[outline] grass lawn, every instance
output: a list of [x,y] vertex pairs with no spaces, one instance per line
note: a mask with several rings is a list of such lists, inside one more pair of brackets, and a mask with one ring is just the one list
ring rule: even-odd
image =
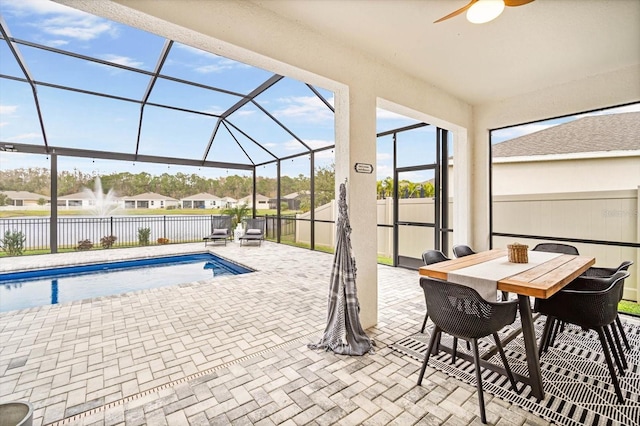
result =
[[[222,214],[223,209],[120,209],[113,216],[117,216],[166,215],[166,216],[175,215],[215,215]],[[0,210],[0,218],[23,217],[50,217],[50,210]],[[87,216],[92,214],[89,210],[76,209],[78,210],[58,210],[58,216]],[[260,216],[267,215],[276,215],[277,210],[258,210],[256,214]],[[280,213],[284,215],[294,215],[299,211],[287,210]]]
[[624,300],[619,303],[618,308],[619,312],[628,314],[640,317],[640,303],[636,303],[631,301]]

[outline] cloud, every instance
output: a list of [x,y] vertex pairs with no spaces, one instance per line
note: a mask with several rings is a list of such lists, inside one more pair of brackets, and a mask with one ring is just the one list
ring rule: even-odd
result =
[[42,139],[42,135],[39,133],[34,133],[27,133],[9,137],[7,139],[8,141],[15,142],[27,140],[33,140]]
[[67,43],[64,38],[86,41],[92,40],[104,34],[117,36],[117,29],[115,24],[102,18],[47,0],[23,0],[12,2],[7,2],[6,10],[8,14],[24,18],[27,23],[36,30],[47,35],[55,36],[55,39],[43,41],[51,46],[59,46]]
[[388,160],[392,160],[392,154],[388,153],[384,153],[378,152],[377,155],[377,160],[378,162]]
[[13,114],[17,111],[18,107],[17,105],[0,105],[0,114],[5,115],[9,115]]
[[4,7],[12,13],[21,16],[35,14],[51,14],[55,13],[76,14],[84,14],[81,12],[48,0],[22,0],[20,1],[8,2]]
[[100,58],[109,62],[120,65],[136,68],[140,68],[144,63],[140,61],[137,61],[132,58],[125,56],[110,54],[100,55]]
[[307,145],[313,149],[314,149],[335,145],[335,141],[331,140],[311,139],[305,139],[304,141]]
[[393,175],[393,167],[389,165],[383,164],[377,164],[376,173],[377,180],[382,180],[386,178],[387,177],[392,177]]
[[334,150],[324,150],[322,151],[316,152],[314,157],[315,159],[316,167],[321,166],[322,166],[321,162],[323,161],[320,161],[324,159],[331,160],[327,164],[333,163],[335,160]]
[[553,127],[561,123],[533,123],[495,131],[492,134],[492,138],[494,141],[498,140],[502,141],[504,140],[516,138],[521,136],[526,135],[540,131]]
[[320,122],[333,121],[334,115],[324,103],[317,96],[299,96],[295,97],[281,98],[276,100],[282,105],[274,110],[274,115],[278,118],[286,118],[300,120],[300,121],[317,123]]
[[597,116],[614,114],[623,113],[636,112],[640,112],[640,103],[628,105],[622,107],[614,108],[603,110],[587,113],[576,116],[576,118],[579,118],[591,116]]
[[208,108],[203,111],[210,114],[219,115],[220,115],[226,111],[221,107],[219,106],[212,106]]
[[230,68],[230,67],[226,66],[222,66],[217,64],[208,64],[210,65],[206,65],[195,67],[194,70],[195,71],[202,74],[220,73]]
[[46,19],[37,26],[47,34],[66,37],[83,41],[87,41],[92,40],[106,33],[107,34],[115,35],[115,29],[112,24],[99,18],[92,16],[77,17],[73,16],[57,16],[57,17]]
[[48,43],[49,46],[54,47],[61,47],[69,44],[69,42],[65,40],[49,40]]
[[3,127],[9,124],[8,122],[0,122],[0,127]]
[[206,74],[211,73],[217,73],[231,69],[244,68],[251,68],[249,65],[227,58],[215,54],[210,52],[182,44],[177,43],[173,46],[177,48],[211,61],[211,63],[204,65],[199,65],[192,68],[197,72]]

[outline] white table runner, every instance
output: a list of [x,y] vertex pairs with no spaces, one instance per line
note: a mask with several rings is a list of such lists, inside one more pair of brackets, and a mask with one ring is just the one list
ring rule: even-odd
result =
[[502,279],[518,274],[557,257],[562,254],[534,251],[528,251],[528,263],[512,263],[508,261],[508,257],[505,256],[454,271],[448,273],[448,281],[474,288],[485,300],[493,302],[497,301],[497,282]]

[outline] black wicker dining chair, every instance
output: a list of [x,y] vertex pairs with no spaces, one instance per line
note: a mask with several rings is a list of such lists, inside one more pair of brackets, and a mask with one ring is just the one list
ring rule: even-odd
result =
[[[608,278],[579,279],[570,284],[570,288],[566,288],[547,299],[539,299],[538,312],[546,315],[547,319],[541,339],[541,345],[547,345],[552,323],[556,320],[576,325],[584,329],[595,330],[598,334],[608,368],[619,403],[623,404],[624,400],[615,371],[611,354],[613,353],[620,375],[624,375],[623,359],[617,353],[616,347],[610,330],[618,313],[617,307],[624,280],[629,276],[629,272],[621,271]],[[607,288],[602,288],[604,282]]]
[[556,253],[566,254],[573,255],[579,255],[577,248],[571,245],[559,243],[540,243],[535,246],[531,251],[538,251]]
[[[442,251],[438,250],[427,250],[422,253],[422,258],[425,265],[429,265],[445,261],[450,260]],[[423,334],[429,317],[428,308],[425,313],[424,321],[420,330]]]
[[591,267],[580,276],[585,277],[609,277],[620,271],[628,271],[629,267],[633,265],[634,261],[624,261],[617,267]]
[[492,334],[513,390],[519,392],[512,372],[510,368],[497,332],[505,326],[514,322],[518,304],[517,300],[502,302],[490,302],[483,299],[474,288],[435,279],[424,277],[419,281],[424,293],[428,311],[435,326],[424,358],[417,385],[421,385],[431,353],[440,341],[441,333],[446,333],[452,336],[471,342],[474,361],[481,421],[486,424],[486,415],[485,411],[478,344],[478,339]]
[[[596,277],[609,277],[613,276],[617,272],[624,271],[628,271],[629,267],[633,265],[634,261],[624,261],[617,267],[591,267],[580,276],[583,277],[589,278]],[[630,345],[627,337],[619,315],[616,315],[616,325],[621,335],[623,341],[627,350],[630,350]],[[622,289],[620,293],[620,300],[622,299],[623,293]]]
[[[578,249],[574,246],[566,244],[558,243],[540,243],[535,246],[531,251],[539,251],[544,252],[564,254],[575,255],[579,255]],[[551,340],[552,341],[556,334],[561,331],[564,331],[564,324],[560,321],[554,321],[551,325],[554,331],[552,335]],[[534,302],[534,310],[536,313],[538,308],[539,299],[536,298]]]
[[454,245],[452,249],[453,252],[455,257],[458,258],[470,255],[477,253],[473,250],[467,245],[461,244]]
[[450,260],[442,251],[438,250],[427,250],[422,253],[422,258],[425,265],[429,265],[440,262]]

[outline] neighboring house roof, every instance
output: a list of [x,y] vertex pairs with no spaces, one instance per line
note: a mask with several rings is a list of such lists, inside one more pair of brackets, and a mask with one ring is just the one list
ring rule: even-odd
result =
[[492,150],[492,158],[503,157],[528,156],[616,151],[631,151],[640,150],[640,112],[613,114],[584,117],[567,123],[555,126],[493,145]]
[[145,193],[133,196],[122,197],[122,199],[129,200],[163,200],[178,201],[177,199],[159,194],[151,192],[147,192],[149,193]]
[[[269,201],[269,198],[261,194],[256,194],[256,200],[257,202],[264,201]],[[244,197],[237,201],[242,201],[246,203],[248,203],[252,201],[252,195],[247,195],[249,196]]]
[[239,201],[231,197],[224,197],[220,200],[227,202],[236,202]]
[[197,201],[202,200],[220,200],[220,198],[214,195],[207,193],[201,193],[182,198],[181,200],[193,200]]
[[87,199],[91,199],[95,198],[91,195],[85,192],[77,192],[79,193],[67,194],[69,195],[59,196],[58,199],[61,200],[70,200]]
[[50,200],[49,196],[39,194],[26,191],[12,191],[6,190],[8,191],[0,191],[2,193],[12,200],[38,200],[42,198],[46,200]]
[[288,194],[282,197],[282,199],[296,199],[303,196],[308,195],[309,195],[310,191],[303,191],[299,192],[296,192]]

